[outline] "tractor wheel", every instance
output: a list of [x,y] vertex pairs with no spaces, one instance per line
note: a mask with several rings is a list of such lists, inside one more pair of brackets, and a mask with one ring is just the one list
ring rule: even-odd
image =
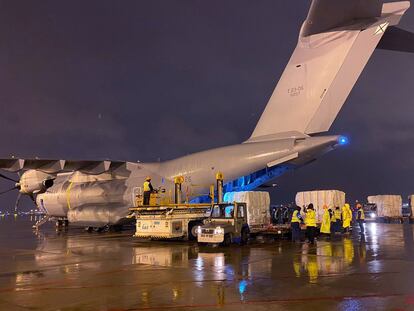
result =
[[241,236],[241,245],[246,245],[248,243],[249,237],[249,231],[246,227],[245,229],[242,229]]
[[229,247],[232,241],[230,233],[226,233],[224,236],[224,240],[222,244],[222,245],[227,247],[228,245]]
[[192,241],[196,241],[197,239],[197,227],[201,225],[203,225],[199,222],[191,222],[193,223],[189,223],[188,228],[188,240]]

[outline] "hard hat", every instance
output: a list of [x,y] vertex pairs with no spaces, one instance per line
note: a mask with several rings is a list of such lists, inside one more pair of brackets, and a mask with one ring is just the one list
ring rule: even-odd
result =
[[152,180],[151,179],[150,175],[149,177],[148,175],[145,180],[148,181]]
[[327,205],[323,205],[323,209],[328,209],[328,206]]

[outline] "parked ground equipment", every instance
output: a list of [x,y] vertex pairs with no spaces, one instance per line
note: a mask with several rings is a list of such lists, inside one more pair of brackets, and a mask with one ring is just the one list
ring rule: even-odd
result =
[[246,244],[248,241],[250,232],[247,220],[247,207],[246,203],[233,203],[231,204],[218,204],[214,205],[211,211],[210,217],[203,222],[205,223],[197,228],[197,241],[201,244],[220,244],[227,246],[233,243]]

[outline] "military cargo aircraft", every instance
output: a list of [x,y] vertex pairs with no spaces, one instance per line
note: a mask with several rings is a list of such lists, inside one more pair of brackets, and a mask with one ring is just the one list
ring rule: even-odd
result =
[[[183,196],[187,202],[209,202],[210,186],[215,183],[216,173],[221,172],[224,176],[224,192],[252,190],[264,185],[289,170],[297,168],[313,161],[325,153],[347,143],[347,138],[340,136],[323,136],[319,134],[328,131],[373,52],[378,47],[409,52],[411,47],[399,46],[402,39],[394,40],[412,34],[395,27],[410,5],[409,1],[385,3],[380,0],[313,0],[308,15],[301,28],[297,45],[257,125],[249,139],[239,144],[204,151],[184,156],[170,161],[153,163],[139,163],[119,161],[86,161],[30,159],[0,159],[0,169],[21,173],[14,187],[21,194],[29,195],[49,217],[83,226],[99,227],[122,224],[128,221],[129,207],[136,205],[136,199],[142,191],[141,187],[146,176],[151,176],[154,185],[160,188],[167,197],[174,189],[174,178],[183,176]],[[388,40],[384,34],[389,28],[391,36]],[[7,175],[1,174],[4,178],[14,180]],[[379,44],[384,35],[384,42]]]

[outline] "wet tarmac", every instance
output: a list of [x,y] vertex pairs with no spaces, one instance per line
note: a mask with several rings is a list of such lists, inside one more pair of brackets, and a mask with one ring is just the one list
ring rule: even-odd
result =
[[65,232],[56,232],[52,225],[46,225],[38,234],[32,231],[30,217],[20,218],[7,217],[0,220],[0,310],[414,310],[414,245],[412,225],[384,224],[367,223],[365,238],[361,238],[356,232],[348,238],[331,241],[318,240],[316,247],[305,244],[293,244],[285,240],[255,242],[245,247],[214,248],[181,242],[155,242],[139,241],[131,237],[133,231],[125,231],[118,233],[87,233],[81,229],[71,228]]

